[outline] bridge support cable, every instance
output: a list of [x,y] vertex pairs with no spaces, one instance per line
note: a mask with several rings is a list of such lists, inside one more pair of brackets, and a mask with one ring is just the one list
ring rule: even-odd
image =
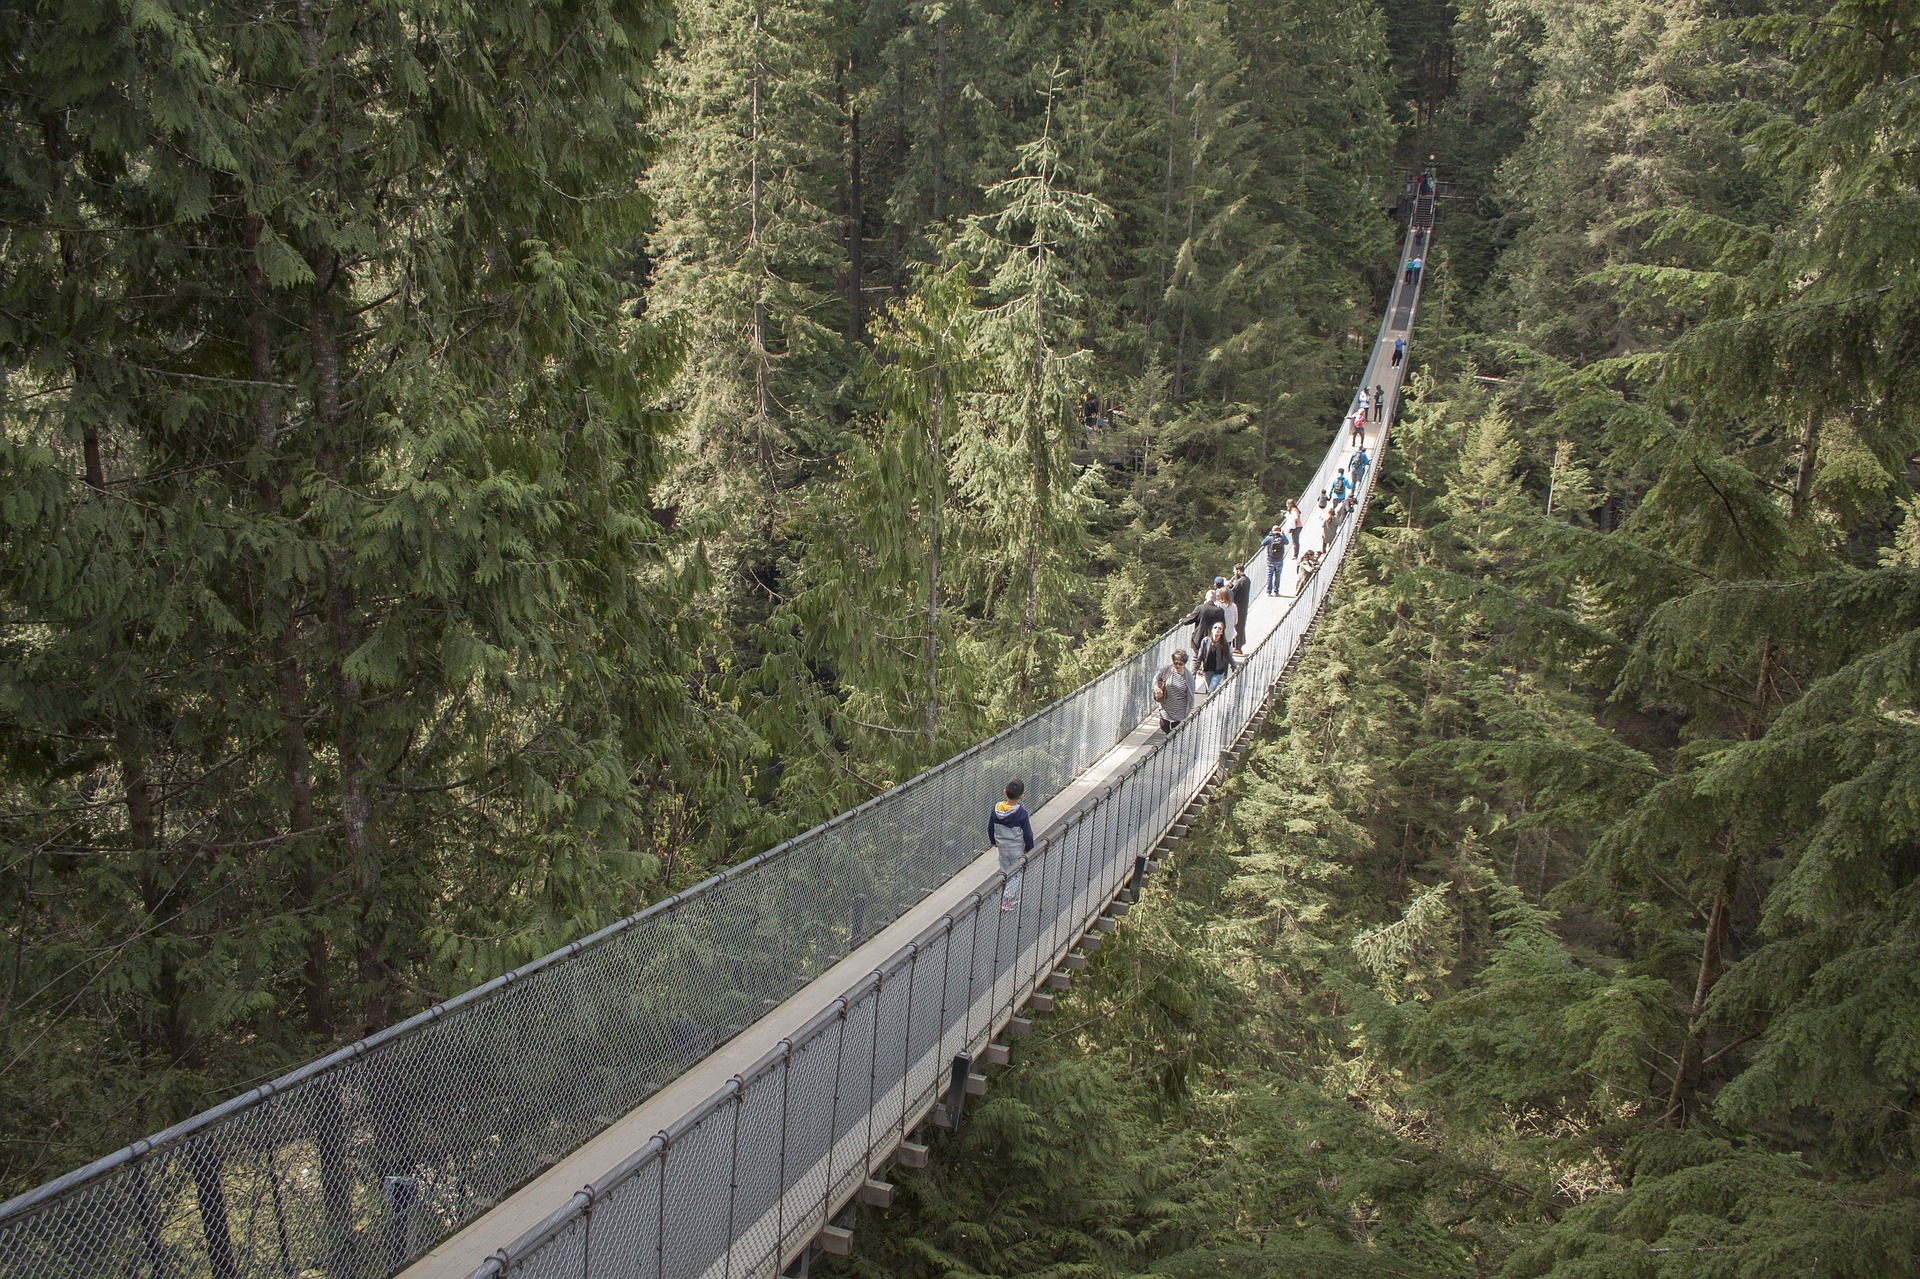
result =
[[[1000,1036],[1025,1031],[1021,1011],[1132,877],[1278,683],[1323,604],[1360,519],[1349,516],[1326,549],[1327,565],[1288,594],[1255,597],[1241,669],[1164,741],[1152,724],[1151,680],[1186,637],[1181,626],[1042,711],[868,803],[581,941],[0,1206],[0,1273],[14,1279],[80,1279],[110,1272],[131,1279],[258,1279],[537,1275],[772,1276],[800,1254],[927,1119],[956,1056],[978,1057]],[[977,856],[985,803],[1011,775],[1025,777],[1040,820],[1017,909],[1003,910],[994,856]],[[1360,387],[1400,385],[1386,352],[1411,323],[1419,286],[1397,282]],[[1343,427],[1303,496],[1307,511],[1348,455]],[[1384,446],[1384,423],[1373,423],[1367,441]],[[1380,468],[1369,468],[1360,510]]]

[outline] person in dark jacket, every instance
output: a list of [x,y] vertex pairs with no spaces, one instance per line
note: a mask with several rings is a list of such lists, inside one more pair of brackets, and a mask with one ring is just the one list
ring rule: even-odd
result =
[[1236,609],[1236,632],[1230,639],[1232,650],[1237,655],[1243,655],[1248,629],[1252,588],[1251,580],[1244,570],[1244,565],[1235,564],[1227,586]]
[[1190,647],[1197,650],[1201,640],[1207,636],[1215,623],[1225,624],[1226,613],[1217,600],[1215,590],[1210,589],[1205,592],[1202,602],[1183,618],[1181,622],[1192,624],[1194,628],[1190,638]]
[[1003,800],[997,803],[989,814],[987,827],[990,840],[998,852],[1000,869],[1003,876],[1002,910],[1012,910],[1017,906],[1021,876],[1018,868],[1033,848],[1035,841],[1029,816],[1022,803],[1025,783],[1015,778],[1005,786]]
[[1203,639],[1195,656],[1196,672],[1204,677],[1206,691],[1211,694],[1226,678],[1232,667],[1232,661],[1225,633],[1224,622],[1214,626],[1208,636]]

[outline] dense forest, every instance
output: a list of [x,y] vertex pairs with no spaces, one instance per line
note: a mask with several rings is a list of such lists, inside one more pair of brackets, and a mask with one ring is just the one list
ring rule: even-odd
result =
[[1276,721],[1099,960],[837,1270],[875,1275],[1908,1275],[1920,1268],[1920,501],[1920,4],[1699,0],[625,0],[419,8],[295,0],[17,0],[0,11],[0,1194],[25,1188],[565,943],[907,777],[1077,684],[1166,624],[1298,487],[1338,418],[1393,274],[1400,176],[1431,153],[1457,186],[1436,232],[1409,393],[1361,544]]

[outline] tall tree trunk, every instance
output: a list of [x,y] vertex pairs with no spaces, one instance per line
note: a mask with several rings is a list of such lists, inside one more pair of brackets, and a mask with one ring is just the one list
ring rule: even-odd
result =
[[[361,736],[362,692],[358,679],[345,668],[345,659],[357,646],[354,614],[356,601],[346,547],[330,546],[323,556],[324,610],[331,645],[330,672],[334,744],[339,773],[341,845],[360,911],[355,940],[356,973],[361,990],[363,1030],[370,1033],[392,1022],[392,999],[384,963],[379,903],[382,867],[370,840],[371,803],[369,770]],[[318,470],[337,491],[346,489],[347,443],[341,438],[340,355],[332,300],[344,270],[335,254],[316,250],[308,259],[314,275],[308,315],[315,418],[319,426]]]
[[763,212],[764,191],[761,160],[762,138],[762,82],[765,71],[761,55],[764,18],[762,7],[756,3],[753,18],[753,62],[750,86],[749,189],[750,224],[747,256],[752,274],[751,347],[755,387],[754,417],[759,457],[767,485],[767,523],[771,532],[773,505],[778,486],[770,424],[770,357],[768,347],[768,307],[766,302]]
[[863,163],[860,113],[857,107],[848,111],[849,149],[849,175],[845,230],[848,258],[848,287],[849,325],[847,336],[850,342],[861,343],[865,341],[864,316],[864,226]]
[[[1744,858],[1736,851],[1738,827],[1731,824],[1725,837],[1726,855],[1709,914],[1685,1036],[1675,1070],[1664,1122],[1679,1125],[1693,1109],[1698,1087],[1708,1004],[1714,987],[1722,973],[1724,952],[1731,927],[1731,914],[1744,870]],[[1746,737],[1753,741],[1765,734],[1774,678],[1775,647],[1769,635],[1762,642],[1752,710],[1746,726]]]
[[940,223],[945,221],[945,205],[947,138],[946,104],[949,57],[948,14],[944,7],[936,21],[936,63],[934,104],[935,146],[933,170],[932,214],[934,222]]
[[[318,848],[304,836],[317,826],[311,796],[311,772],[302,671],[297,652],[297,604],[291,597],[273,601],[277,629],[272,644],[276,693],[281,724],[281,770],[288,797],[288,826],[295,860],[294,897],[307,931],[302,980],[307,1029],[318,1038],[332,1038],[332,1021],[329,948],[326,932],[312,916],[318,904],[321,870]],[[247,255],[246,277],[252,306],[248,330],[249,376],[255,384],[253,410],[255,441],[263,456],[256,491],[264,510],[278,517],[285,502],[273,453],[279,436],[278,418],[270,385],[272,369],[270,288],[255,256],[264,221],[255,213],[243,221],[243,246]]]
[[1727,916],[1740,879],[1741,861],[1733,853],[1734,833],[1730,830],[1727,839],[1728,853],[1710,910],[1697,975],[1695,991],[1689,1007],[1687,1029],[1675,1071],[1664,1120],[1669,1124],[1682,1124],[1691,1109],[1697,1089],[1701,1039],[1709,998],[1719,975],[1728,925]]
[[[1034,483],[1034,501],[1029,516],[1026,563],[1028,592],[1022,629],[1030,638],[1037,629],[1039,588],[1039,550],[1051,501],[1052,471],[1047,441],[1049,408],[1045,395],[1047,351],[1045,297],[1050,274],[1051,247],[1043,220],[1037,219],[1030,241],[1034,264],[1031,310],[1033,338],[1032,401],[1029,413],[1028,445]],[[1054,101],[1053,82],[1049,85],[1041,139],[1049,139]],[[1039,175],[1042,186],[1051,196],[1052,169],[1044,161]],[[1027,688],[1032,662],[1023,666],[1023,689]]]
[[[1197,90],[1190,121],[1189,142],[1189,173],[1185,230],[1181,255],[1193,260],[1190,253],[1197,217],[1197,172],[1200,149],[1199,145],[1201,100]],[[1192,267],[1186,281],[1176,278],[1173,284],[1181,289],[1179,330],[1171,391],[1171,399],[1177,405],[1184,400],[1188,342],[1190,334]]]
[[1172,216],[1175,194],[1175,181],[1178,128],[1178,85],[1180,70],[1182,25],[1177,4],[1171,18],[1171,44],[1167,94],[1166,126],[1168,139],[1165,166],[1162,216],[1157,257],[1159,266],[1158,285],[1154,298],[1147,308],[1146,325],[1151,329],[1169,284]]
[[1820,414],[1817,408],[1808,408],[1799,443],[1795,480],[1790,501],[1790,521],[1798,522],[1808,503],[1813,485],[1818,451]]
[[945,391],[942,369],[936,365],[932,372],[933,379],[931,424],[928,446],[933,478],[929,504],[929,521],[926,563],[927,591],[925,658],[926,701],[924,715],[924,726],[930,759],[937,748],[938,718],[938,637],[940,598],[940,566],[944,485],[944,425]]

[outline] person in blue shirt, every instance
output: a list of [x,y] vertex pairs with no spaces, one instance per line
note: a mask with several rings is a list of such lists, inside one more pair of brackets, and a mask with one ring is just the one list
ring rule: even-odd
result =
[[1392,367],[1399,367],[1403,361],[1406,349],[1406,342],[1404,338],[1396,338],[1392,352],[1391,363]]
[[1349,488],[1349,484],[1344,467],[1333,480],[1329,490],[1333,506],[1337,510],[1346,497]]
[[1405,279],[1406,284],[1414,284],[1418,282],[1424,264],[1422,257],[1417,256],[1406,262]]
[[1363,446],[1355,451],[1350,460],[1349,466],[1353,475],[1353,486],[1357,492],[1363,481],[1366,469],[1370,464],[1371,460]]
[[1010,911],[1018,905],[1021,875],[1017,869],[1033,848],[1035,842],[1029,815],[1022,803],[1024,784],[1020,779],[1008,781],[1004,791],[1004,799],[995,805],[989,816],[987,827],[990,839],[998,852],[1000,870],[1004,878],[1001,909]]

